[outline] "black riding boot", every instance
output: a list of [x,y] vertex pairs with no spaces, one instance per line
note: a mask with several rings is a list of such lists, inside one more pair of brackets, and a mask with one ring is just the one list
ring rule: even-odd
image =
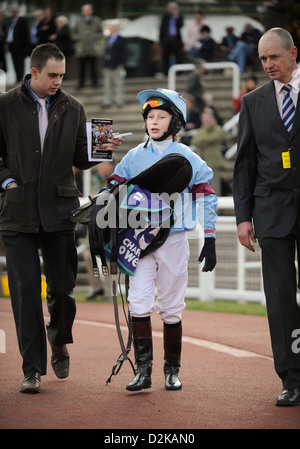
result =
[[178,375],[180,366],[181,353],[182,343],[182,328],[181,321],[175,324],[168,324],[164,323],[164,362],[165,384],[166,389],[171,390],[178,390],[182,388],[182,385]]
[[137,391],[151,387],[151,381],[152,365],[153,355],[152,332],[150,317],[142,318],[136,318],[132,317],[133,342],[135,354],[135,362],[137,366],[135,372],[136,374],[134,378],[126,387],[127,390],[132,391]]

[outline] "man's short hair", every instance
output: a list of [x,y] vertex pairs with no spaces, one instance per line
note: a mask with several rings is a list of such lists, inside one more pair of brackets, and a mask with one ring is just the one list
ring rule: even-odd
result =
[[267,35],[274,34],[275,34],[280,38],[282,42],[282,46],[288,51],[293,47],[294,47],[294,42],[292,37],[290,33],[286,30],[282,28],[278,27],[275,27],[268,30],[264,33],[263,37]]
[[46,66],[48,59],[54,59],[58,61],[62,61],[66,59],[63,53],[57,45],[52,43],[44,43],[46,44],[41,44],[35,47],[32,52],[30,60],[31,68],[34,67],[39,71],[40,71]]

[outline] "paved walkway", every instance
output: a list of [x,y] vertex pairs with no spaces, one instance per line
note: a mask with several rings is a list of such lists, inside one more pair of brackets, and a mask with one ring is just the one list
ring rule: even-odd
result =
[[[104,429],[103,439],[113,440],[118,434],[117,428],[130,435],[135,431],[146,429],[149,435],[155,431],[171,433],[174,428],[193,438],[197,429],[300,429],[300,407],[287,408],[275,407],[275,400],[281,389],[281,384],[274,371],[270,345],[267,319],[263,317],[185,310],[184,314],[182,367],[180,373],[184,389],[174,392],[165,390],[163,372],[162,325],[158,315],[154,314],[152,320],[154,340],[154,359],[152,389],[131,393],[126,391],[125,386],[132,378],[132,371],[129,362],[125,363],[117,376],[113,376],[111,383],[106,385],[112,367],[121,352],[114,323],[113,305],[105,303],[77,303],[77,313],[74,325],[74,344],[69,346],[71,361],[70,376],[62,381],[56,378],[49,363],[48,374],[42,378],[42,393],[35,395],[24,395],[18,391],[23,378],[20,355],[18,351],[13,318],[9,299],[0,297],[0,327],[6,334],[6,352],[0,354],[0,429]],[[120,309],[120,318],[124,325],[123,313]],[[44,304],[46,322],[48,313]]]

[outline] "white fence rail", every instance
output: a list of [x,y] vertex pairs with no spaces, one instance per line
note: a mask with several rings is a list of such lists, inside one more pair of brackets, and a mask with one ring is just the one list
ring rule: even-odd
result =
[[[232,98],[237,98],[240,94],[240,73],[239,68],[237,64],[233,62],[223,61],[225,62],[205,62],[204,66],[206,70],[213,70],[228,69],[232,70]],[[195,66],[193,63],[187,63],[185,64],[175,64],[171,66],[168,72],[168,88],[172,90],[176,90],[176,76],[178,72],[190,71],[194,70]]]
[[[233,211],[233,197],[219,197],[218,219],[216,225],[216,239],[217,264],[213,272],[202,273],[202,264],[197,266],[197,261],[201,248],[201,244],[196,244],[200,241],[196,239],[189,240],[190,244],[191,255],[189,263],[189,270],[190,280],[187,292],[187,298],[194,298],[202,301],[225,300],[229,300],[241,302],[256,302],[265,305],[261,267],[261,253],[258,243],[254,244],[255,252],[253,253],[241,245],[238,240],[235,218]],[[300,307],[300,295],[298,292],[297,300]],[[297,268],[297,262],[295,259],[295,264]]]
[[[260,250],[258,244],[254,245],[256,251],[253,253],[243,247],[238,241],[236,229],[235,217],[233,211],[233,197],[219,197],[219,214],[216,225],[217,247],[217,265],[213,272],[202,273],[203,264],[198,264],[198,259],[203,243],[203,233],[197,230],[188,234],[191,254],[189,262],[189,282],[186,297],[202,301],[227,300],[242,302],[255,302],[265,305],[265,298],[262,283]],[[0,256],[1,274],[5,273],[6,264],[5,255]],[[298,301],[300,306],[300,297],[298,294]]]
[[214,271],[205,273],[201,272],[203,264],[199,265],[197,261],[201,248],[201,235],[199,232],[199,240],[194,238],[189,239],[191,255],[189,265],[189,274],[190,280],[187,291],[187,297],[198,299],[202,301],[210,301],[218,299],[227,300],[232,300],[240,302],[258,302],[265,305],[265,300],[262,283],[260,250],[257,244],[255,253],[251,252],[238,243],[235,218],[233,211],[233,197],[219,197],[219,214],[216,225],[217,247],[217,265]]

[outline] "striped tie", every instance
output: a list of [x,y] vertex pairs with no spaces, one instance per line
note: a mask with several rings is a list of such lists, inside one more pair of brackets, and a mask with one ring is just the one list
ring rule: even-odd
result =
[[290,95],[291,85],[287,84],[282,87],[282,89],[285,95],[282,105],[282,119],[287,130],[290,134],[293,125],[293,121],[295,113],[295,107],[293,103],[292,99]]

